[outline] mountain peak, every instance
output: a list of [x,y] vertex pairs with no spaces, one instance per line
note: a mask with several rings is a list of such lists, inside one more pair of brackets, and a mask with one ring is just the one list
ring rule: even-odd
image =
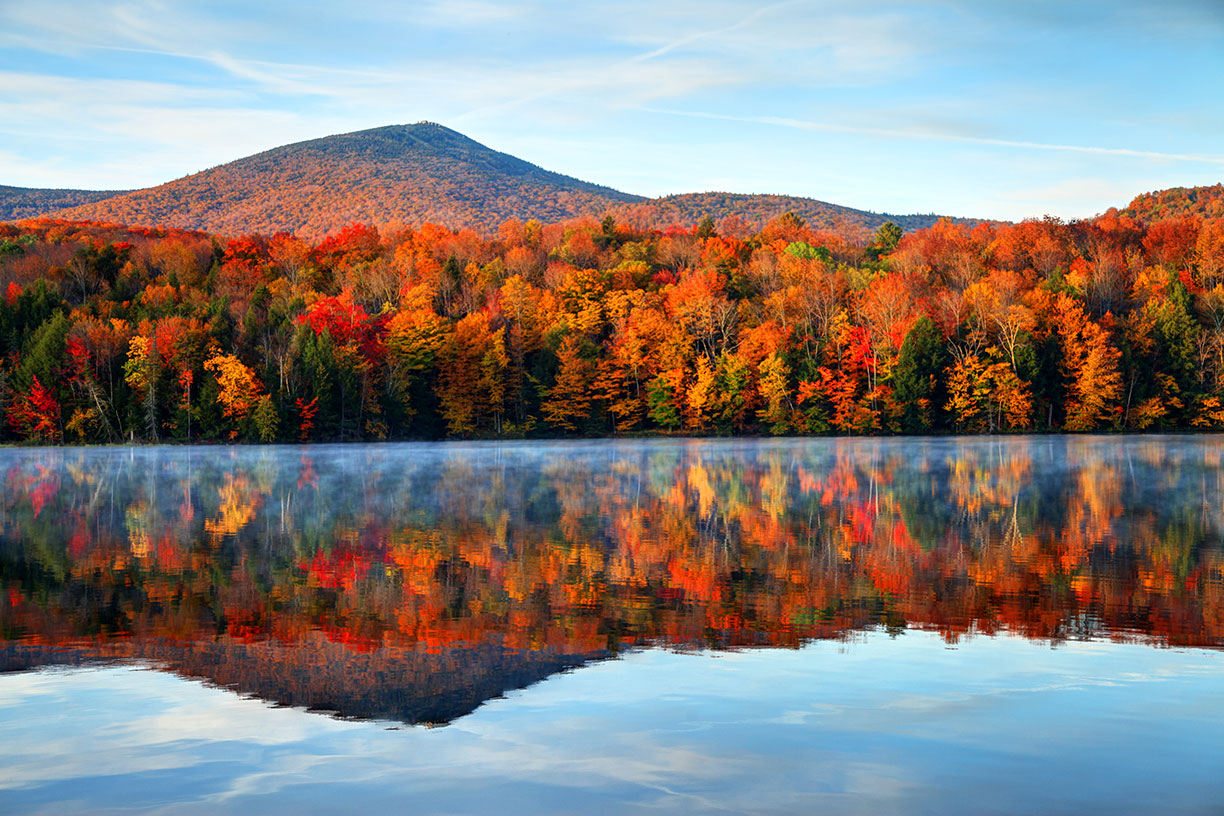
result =
[[152,188],[61,211],[57,215],[67,218],[202,229],[223,233],[288,231],[315,238],[355,221],[377,224],[430,222],[490,230],[509,218],[553,221],[603,213],[614,205],[642,201],[641,197],[555,173],[486,146],[439,123],[424,121],[332,135],[275,148]]
[[120,194],[81,191],[0,190],[0,218],[49,214],[68,219],[198,229],[226,235],[287,231],[315,239],[355,221],[377,225],[433,223],[491,231],[508,219],[553,222],[608,213],[642,227],[690,226],[707,216],[718,219],[733,215],[756,228],[788,211],[821,228],[868,234],[888,218],[909,230],[935,223],[936,215],[890,216],[798,197],[720,193],[688,194],[650,200],[551,171],[484,145],[440,123],[424,120],[409,124],[395,124],[307,140],[277,147],[151,188]]

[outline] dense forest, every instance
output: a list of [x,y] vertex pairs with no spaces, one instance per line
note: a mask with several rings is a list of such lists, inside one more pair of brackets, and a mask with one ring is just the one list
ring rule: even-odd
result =
[[46,220],[0,226],[0,402],[4,439],[59,443],[215,440],[268,441],[641,434],[817,434],[1224,429],[1224,219],[1173,218],[1147,223],[1111,212],[1089,221],[967,225],[944,221],[910,235],[888,223],[865,241],[813,229],[790,213],[755,231],[735,217],[667,231],[637,229],[609,217],[553,223],[506,221],[492,235],[427,225],[395,231],[354,224],[314,244],[286,234],[230,238],[196,232]]

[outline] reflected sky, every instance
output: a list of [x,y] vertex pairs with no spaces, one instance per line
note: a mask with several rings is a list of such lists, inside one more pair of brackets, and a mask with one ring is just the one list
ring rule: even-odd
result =
[[1091,812],[1218,813],[1224,698],[1220,653],[1105,643],[1070,643],[1054,648],[1012,637],[978,638],[951,648],[935,633],[911,632],[894,638],[878,632],[846,642],[819,641],[800,650],[681,653],[662,650],[636,651],[513,693],[444,728],[388,728],[388,723],[345,721],[272,706],[163,673],[129,668],[58,670],[0,676],[0,716],[6,738],[0,746],[0,810],[5,812],[136,811],[188,813],[325,813],[377,807],[420,813],[486,812],[491,801],[504,813],[636,812],[695,813],[1079,813]]
[[478,812],[495,800],[503,812],[712,812],[945,813],[1219,812],[1224,709],[1224,442],[1214,437],[1045,437],[994,439],[638,441],[188,448],[0,450],[0,812],[333,812],[354,803],[399,812]]

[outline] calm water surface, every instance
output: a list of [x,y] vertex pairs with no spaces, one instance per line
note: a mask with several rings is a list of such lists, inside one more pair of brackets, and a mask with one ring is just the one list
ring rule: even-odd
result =
[[370,810],[423,813],[1224,813],[1224,440],[1214,437],[1013,438],[1009,439],[688,441],[206,448],[0,450],[0,813],[322,813]]

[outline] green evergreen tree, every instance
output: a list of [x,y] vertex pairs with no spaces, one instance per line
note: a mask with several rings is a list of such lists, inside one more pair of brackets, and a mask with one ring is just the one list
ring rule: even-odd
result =
[[69,322],[62,312],[56,312],[35,329],[29,336],[22,349],[21,360],[16,376],[17,384],[23,388],[28,387],[36,375],[46,388],[59,392],[60,370],[63,365],[67,334],[70,327]]
[[892,371],[894,395],[902,411],[901,423],[904,430],[913,433],[930,431],[938,426],[937,420],[944,401],[941,385],[944,370],[948,364],[948,357],[944,341],[934,323],[927,316],[921,316],[906,335],[899,353],[898,361]]
[[896,248],[904,234],[901,227],[892,221],[885,221],[876,231],[873,239],[872,246],[876,251],[877,256],[892,253]]
[[1174,378],[1184,395],[1197,390],[1198,384],[1195,354],[1200,327],[1192,315],[1192,298],[1186,287],[1174,273],[1170,273],[1170,278],[1165,300],[1155,309],[1155,333],[1159,346],[1157,366]]
[[652,380],[648,385],[649,418],[662,429],[673,430],[681,426],[681,418],[674,402],[674,389],[668,380],[666,376],[660,375]]
[[279,425],[279,418],[274,404],[270,396],[264,395],[257,404],[252,416],[259,441],[266,443],[275,441],[278,435]]

